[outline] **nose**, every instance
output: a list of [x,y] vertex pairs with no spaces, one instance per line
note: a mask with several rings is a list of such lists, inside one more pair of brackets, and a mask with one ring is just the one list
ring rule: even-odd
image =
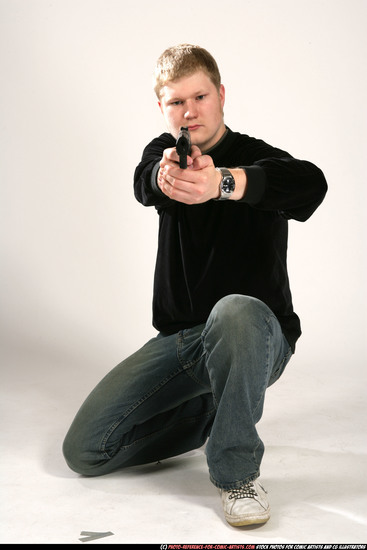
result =
[[184,116],[184,118],[188,120],[196,118],[198,116],[198,112],[196,102],[191,100],[188,100],[186,104],[186,110]]

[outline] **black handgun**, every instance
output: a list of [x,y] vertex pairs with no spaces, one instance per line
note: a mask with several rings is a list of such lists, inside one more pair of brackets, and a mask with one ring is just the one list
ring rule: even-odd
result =
[[191,154],[191,140],[189,131],[187,127],[181,127],[176,143],[176,150],[180,158],[179,163],[180,168],[185,169],[187,168],[187,156]]

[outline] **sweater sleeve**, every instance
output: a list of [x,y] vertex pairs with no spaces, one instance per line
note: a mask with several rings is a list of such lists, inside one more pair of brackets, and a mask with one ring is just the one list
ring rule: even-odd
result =
[[327,191],[327,184],[323,172],[316,166],[308,161],[295,159],[289,153],[273,147],[260,140],[254,140],[252,143],[254,163],[240,167],[246,171],[248,183],[246,192],[242,201],[258,209],[268,211],[277,211],[287,219],[294,219],[298,221],[306,221],[322,202]]
[[145,206],[154,206],[158,207],[167,206],[173,201],[166,196],[160,189],[157,184],[157,175],[159,168],[159,164],[161,160],[164,149],[175,146],[175,140],[170,134],[164,133],[146,146],[143,152],[141,161],[135,169],[134,178],[134,193],[137,200]]

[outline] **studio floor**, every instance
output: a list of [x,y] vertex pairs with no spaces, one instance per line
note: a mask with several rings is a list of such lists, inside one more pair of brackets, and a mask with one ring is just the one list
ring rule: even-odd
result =
[[68,470],[61,453],[62,440],[75,412],[82,400],[104,373],[98,357],[65,357],[23,349],[7,354],[2,386],[1,517],[0,543],[30,543],[81,544],[82,532],[113,533],[106,537],[91,541],[87,544],[181,543],[225,543],[250,544],[268,543],[367,543],[366,412],[365,385],[342,365],[330,365],[314,364],[301,355],[293,359],[281,380],[268,391],[264,414],[258,428],[266,447],[260,478],[268,492],[272,510],[271,520],[264,526],[233,528],[224,521],[218,490],[209,482],[204,448],[160,463],[131,468],[98,478],[84,478]]

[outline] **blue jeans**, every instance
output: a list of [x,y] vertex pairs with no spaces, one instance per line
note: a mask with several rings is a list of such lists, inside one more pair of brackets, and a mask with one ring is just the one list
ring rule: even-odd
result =
[[206,323],[168,336],[160,334],[109,372],[95,388],[80,408],[65,438],[63,450],[66,461],[71,469],[85,475],[101,475],[119,468],[161,460],[202,446],[209,437],[206,449],[210,478],[216,487],[228,490],[239,487],[245,482],[255,479],[259,476],[264,447],[255,427],[262,415],[266,388],[279,378],[293,353],[282,332],[278,320],[268,307],[257,299],[241,295],[230,295],[220,300],[214,307]]

